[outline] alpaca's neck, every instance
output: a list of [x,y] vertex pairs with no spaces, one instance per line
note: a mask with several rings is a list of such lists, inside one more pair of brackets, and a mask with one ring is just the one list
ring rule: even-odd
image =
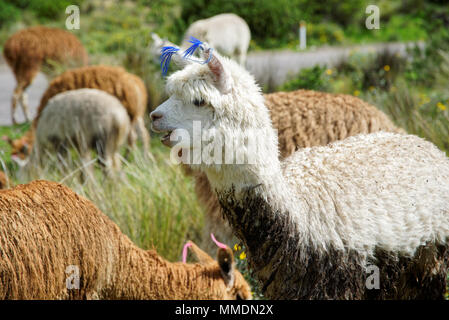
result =
[[153,250],[145,251],[133,246],[126,254],[122,254],[119,268],[115,271],[116,277],[113,281],[114,290],[114,294],[113,298],[136,299],[209,299],[216,298],[218,286],[221,285],[220,281],[220,276],[218,268],[205,267],[200,265],[173,263],[169,262],[157,255]]
[[[244,244],[248,253],[248,260],[252,269],[265,287],[270,285],[274,277],[273,271],[279,263],[296,264],[296,260],[290,261],[289,252],[293,248],[301,250],[298,244],[306,244],[310,242],[307,219],[306,203],[300,198],[284,176],[281,167],[277,152],[270,152],[259,155],[260,161],[257,165],[222,165],[219,171],[212,168],[206,170],[212,188],[216,191],[221,207],[235,234]],[[288,295],[280,295],[279,297],[288,298]],[[293,255],[291,259],[297,259]]]

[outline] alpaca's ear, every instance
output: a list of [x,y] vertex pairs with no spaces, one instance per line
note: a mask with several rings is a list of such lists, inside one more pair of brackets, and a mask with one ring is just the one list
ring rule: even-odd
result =
[[234,258],[232,250],[229,248],[219,248],[218,253],[218,262],[220,269],[222,275],[228,287],[232,286],[234,281]]
[[154,45],[159,46],[161,46],[163,44],[163,40],[159,37],[159,35],[153,32],[151,32],[151,37],[153,41]]
[[10,144],[12,144],[12,139],[9,137],[5,135],[3,137],[2,135],[2,140],[8,142]]
[[213,76],[215,82],[215,86],[219,89],[222,94],[228,94],[231,90],[231,78],[227,71],[224,68],[221,62],[218,57],[211,52],[211,48],[207,48],[204,54],[206,60],[211,60],[208,62],[208,66]]
[[214,259],[211,257],[205,252],[199,248],[196,244],[191,241],[190,240],[191,245],[190,248],[193,253],[196,257],[199,263],[204,265],[211,264],[215,263]]

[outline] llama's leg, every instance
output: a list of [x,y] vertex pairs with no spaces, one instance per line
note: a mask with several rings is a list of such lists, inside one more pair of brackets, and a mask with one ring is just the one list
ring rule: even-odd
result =
[[100,162],[102,166],[103,173],[105,177],[109,177],[113,176],[114,172],[114,159],[113,155],[108,154],[104,154],[104,159]]
[[120,171],[121,167],[121,161],[119,152],[115,152],[115,154],[113,156],[113,167],[116,172]]
[[241,48],[237,48],[234,52],[234,59],[243,67],[245,67],[246,57],[246,51]]
[[128,146],[125,153],[125,159],[129,159],[129,155],[131,150],[134,151],[136,143],[137,137],[137,135],[135,125],[132,125],[129,131],[127,138],[127,142]]
[[28,123],[31,119],[29,112],[28,99],[27,93],[24,91],[23,90],[21,97],[20,96],[20,101],[25,118]]
[[146,157],[149,153],[149,148],[150,136],[145,126],[143,117],[140,117],[136,119],[136,123],[137,131],[141,140],[142,140],[144,152],[144,153]]
[[15,116],[17,105],[20,102],[22,94],[23,94],[23,90],[22,86],[18,84],[14,90],[12,98],[11,112],[12,124],[17,124],[17,122]]
[[97,142],[97,152],[99,156],[103,171],[105,177],[109,177],[113,175],[116,171],[116,167],[120,165],[120,161],[118,151],[119,147],[118,142],[118,135],[119,129],[116,128],[115,130],[111,130],[108,134],[106,133],[103,134],[103,138]]
[[244,52],[240,52],[239,57],[238,55],[238,60],[239,64],[243,67],[245,67],[246,59],[246,53]]
[[17,85],[14,91],[12,105],[12,118],[13,124],[16,124],[15,115],[15,110],[17,106],[17,102],[21,104],[23,112],[27,122],[29,122],[31,118],[29,113],[28,102],[27,96],[25,92],[36,76],[41,66],[40,63],[35,65],[31,66],[24,64],[17,70],[14,71],[15,77],[16,77]]
[[80,178],[83,183],[90,179],[94,180],[94,176],[93,163],[89,163],[92,161],[91,153],[90,155],[90,150],[86,149],[82,149],[81,151],[80,149],[80,156],[81,160],[82,168],[80,175]]

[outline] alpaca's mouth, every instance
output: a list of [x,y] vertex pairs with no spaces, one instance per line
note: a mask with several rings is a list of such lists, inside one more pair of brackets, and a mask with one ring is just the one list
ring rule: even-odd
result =
[[172,131],[169,131],[169,132],[165,134],[165,135],[160,138],[162,139],[160,139],[163,144],[169,147],[171,147],[171,143],[170,138]]

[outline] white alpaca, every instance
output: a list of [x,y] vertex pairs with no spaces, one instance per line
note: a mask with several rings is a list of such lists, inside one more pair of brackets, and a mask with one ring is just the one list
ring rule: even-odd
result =
[[[155,131],[171,133],[179,129],[187,130],[193,138],[192,120],[200,120],[203,131],[215,129],[216,137],[246,138],[256,129],[264,144],[256,151],[254,163],[248,164],[201,164],[191,166],[205,172],[235,233],[247,247],[249,263],[268,298],[335,298],[339,299],[364,298],[442,298],[445,291],[449,252],[449,159],[432,144],[416,136],[380,132],[373,134],[356,136],[327,146],[301,149],[281,163],[278,159],[277,136],[273,129],[260,89],[248,72],[232,61],[214,54],[208,64],[191,63],[168,78],[166,89],[170,97],[151,114]],[[369,289],[367,268],[371,263],[379,267],[380,288]],[[190,152],[194,153],[199,144],[190,143]],[[163,142],[168,145],[174,145],[165,135]],[[249,153],[246,145],[238,147]],[[205,59],[209,58],[210,51],[206,49]]]
[[[234,14],[220,14],[207,19],[197,21],[190,25],[184,35],[181,47],[186,48],[190,46],[189,40],[192,36],[202,41],[206,41],[220,53],[236,60],[240,65],[244,66],[246,61],[247,52],[251,38],[250,30],[246,22],[240,17]],[[155,33],[151,33],[153,42],[149,50],[153,56],[159,58],[160,54],[160,49],[164,46],[175,46],[170,41],[161,38]]]
[[188,42],[191,36],[208,43],[222,54],[235,59],[239,64],[243,66],[245,65],[247,52],[251,38],[250,30],[244,19],[234,14],[227,13],[225,14],[220,14],[207,19],[199,20],[191,24],[185,33],[182,45],[182,47],[187,47],[191,44]]
[[65,154],[70,146],[75,146],[79,152],[82,162],[86,165],[91,159],[91,149],[95,149],[106,172],[120,167],[120,158],[119,149],[125,141],[131,127],[129,116],[125,108],[116,97],[111,95],[104,91],[95,89],[84,88],[60,93],[51,98],[42,112],[36,128],[36,142],[32,151],[33,165],[37,161],[42,161],[48,153],[58,153]]

